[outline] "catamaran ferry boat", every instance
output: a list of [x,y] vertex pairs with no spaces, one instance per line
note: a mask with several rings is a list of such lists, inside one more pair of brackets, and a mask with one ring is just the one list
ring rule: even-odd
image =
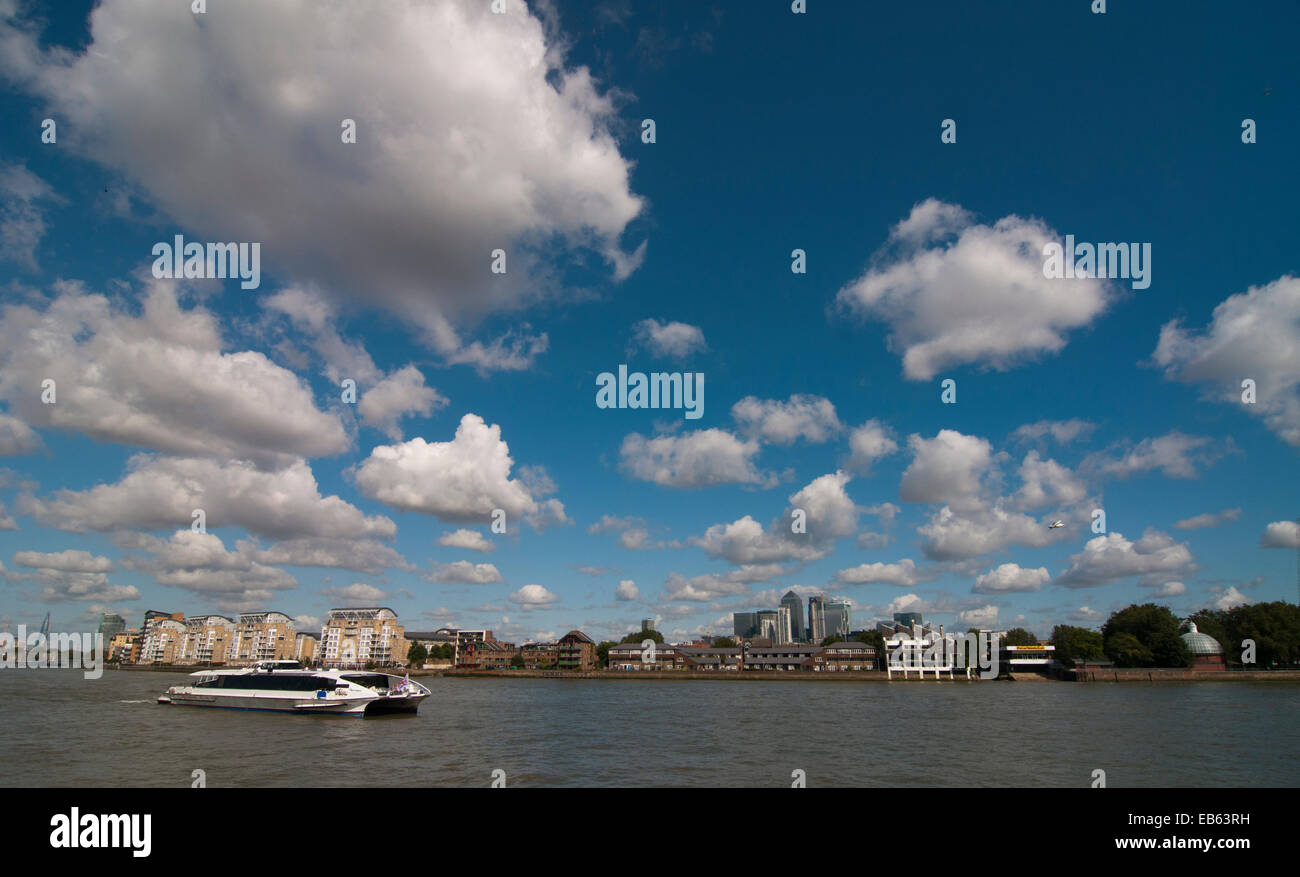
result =
[[427,688],[405,677],[367,671],[333,670],[304,670],[297,661],[263,661],[248,668],[203,670],[190,675],[192,682],[171,687],[156,700],[160,704],[269,711],[342,715],[358,717],[394,713],[416,713],[420,704],[430,693]]

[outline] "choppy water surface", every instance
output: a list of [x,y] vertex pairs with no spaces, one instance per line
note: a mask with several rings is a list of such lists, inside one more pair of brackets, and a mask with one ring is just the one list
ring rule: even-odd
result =
[[495,769],[505,770],[508,785],[709,786],[789,786],[792,770],[805,770],[808,786],[1086,786],[1101,767],[1110,786],[1300,786],[1300,683],[1117,684],[913,682],[601,681],[521,679],[424,679],[433,694],[416,716],[358,719],[159,706],[153,698],[183,677],[170,673],[109,671],[93,682],[74,671],[2,670],[0,674],[0,786],[189,786],[193,769],[205,770],[208,786],[487,786]]

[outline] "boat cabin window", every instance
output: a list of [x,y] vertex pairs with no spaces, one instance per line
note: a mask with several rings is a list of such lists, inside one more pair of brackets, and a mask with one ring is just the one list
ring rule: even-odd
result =
[[346,680],[365,687],[375,689],[388,689],[390,686],[391,677],[384,674],[346,674],[342,677]]
[[221,682],[217,687],[224,689],[288,691],[298,691],[302,692],[324,690],[332,691],[337,687],[337,683],[333,678],[303,675],[257,674],[243,675],[232,674],[213,677]]

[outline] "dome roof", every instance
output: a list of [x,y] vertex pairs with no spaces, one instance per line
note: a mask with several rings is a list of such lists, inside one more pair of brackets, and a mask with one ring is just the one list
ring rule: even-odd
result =
[[1194,655],[1218,655],[1223,654],[1223,648],[1215,639],[1207,634],[1200,633],[1194,623],[1189,623],[1189,631],[1180,635],[1189,651]]

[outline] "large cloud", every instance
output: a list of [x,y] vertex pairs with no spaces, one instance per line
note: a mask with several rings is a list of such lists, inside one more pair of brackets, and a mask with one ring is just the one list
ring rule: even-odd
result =
[[[33,570],[29,576],[3,576],[10,581],[29,578],[43,587],[37,595],[24,594],[39,601],[48,603],[72,601],[89,602],[110,602],[139,599],[139,591],[133,586],[116,586],[109,583],[107,574],[113,570],[113,564],[107,557],[95,556],[84,550],[67,550],[56,553],[44,553],[32,551],[19,551],[14,556],[14,563]],[[4,572],[0,563],[0,573]]]
[[1230,438],[1222,448],[1210,437],[1186,435],[1176,430],[1161,436],[1144,439],[1135,445],[1121,446],[1119,450],[1109,450],[1091,454],[1079,465],[1082,471],[1101,476],[1123,478],[1157,469],[1168,478],[1197,478],[1199,467],[1208,466],[1234,448]]
[[[451,442],[431,442],[418,437],[401,444],[376,447],[356,470],[356,485],[366,495],[399,510],[424,513],[453,523],[487,523],[495,509],[503,509],[509,523],[528,518],[537,526],[542,518],[567,521],[558,499],[541,502],[534,496],[540,491],[535,483],[531,491],[524,478],[511,479],[512,458],[499,426],[486,424],[477,414],[464,414]],[[540,490],[553,486],[546,484]]]
[[107,573],[113,570],[112,562],[107,557],[95,556],[84,550],[66,550],[58,553],[45,553],[30,551],[19,551],[14,556],[14,562],[22,566],[71,572],[92,573]]
[[[1201,332],[1185,330],[1176,320],[1163,325],[1153,358],[1170,379],[1202,385],[1206,398],[1234,404],[1264,419],[1265,423],[1286,442],[1300,448],[1300,323],[1300,278],[1287,275],[1261,287],[1250,287],[1246,293],[1230,296],[1215,308],[1210,324]],[[1242,382],[1247,379],[1255,380],[1256,402],[1244,404]]]
[[[749,515],[727,524],[716,524],[708,528],[702,537],[692,537],[689,541],[711,555],[738,565],[777,563],[788,561],[814,561],[828,554],[835,541],[856,532],[860,510],[847,495],[845,487],[851,477],[847,472],[839,471],[820,476],[789,497],[790,505],[782,516],[774,519],[766,529]],[[803,532],[794,533],[795,509],[803,512]]]
[[529,584],[508,595],[507,599],[525,609],[545,607],[560,600],[559,596],[540,585],[534,584]]
[[917,530],[922,539],[922,549],[928,558],[941,561],[957,560],[991,553],[1012,545],[1043,547],[1067,538],[1064,528],[1050,530],[1046,524],[1021,513],[1008,510],[998,504],[958,510],[945,505]]
[[907,502],[931,503],[944,502],[957,506],[969,505],[981,492],[983,478],[993,462],[992,446],[986,439],[963,434],[955,430],[943,429],[932,439],[925,439],[918,435],[911,435],[908,443],[914,459],[903,474],[900,486],[900,498]]
[[1196,570],[1194,557],[1186,544],[1177,542],[1167,534],[1149,529],[1138,541],[1132,542],[1116,531],[1088,540],[1083,551],[1069,557],[1070,566],[1056,578],[1055,583],[1072,588],[1094,587],[1108,584],[1133,576],[1141,576],[1144,584],[1162,583]]
[[754,459],[759,450],[759,442],[753,439],[743,440],[724,430],[711,428],[688,432],[681,435],[661,435],[650,439],[634,433],[626,436],[620,448],[621,468],[635,478],[668,487],[691,489],[729,484],[765,483],[770,480],[755,468]]
[[62,201],[47,183],[22,165],[0,165],[0,261],[12,261],[31,271],[38,270],[36,251],[46,230],[43,212],[38,202]]
[[806,394],[794,394],[788,401],[759,399],[749,395],[733,405],[731,414],[746,435],[772,444],[791,445],[800,437],[811,443],[820,443],[828,441],[840,432],[842,427],[832,403],[827,398]]
[[1030,592],[1040,590],[1050,579],[1050,575],[1046,567],[1032,568],[1023,568],[1014,563],[1004,563],[978,576],[973,589],[973,593],[987,593]]
[[495,544],[484,537],[480,531],[468,529],[459,529],[452,532],[445,533],[437,540],[437,544],[443,546],[470,550],[482,553],[489,553],[495,549]]
[[[57,294],[44,309],[10,304],[0,317],[0,393],[14,413],[30,424],[75,430],[95,438],[187,455],[248,458],[263,466],[284,466],[296,457],[338,454],[350,445],[341,420],[316,408],[309,388],[295,375],[254,351],[226,352],[215,318],[203,308],[182,309],[171,282],[151,282],[139,317],[113,305],[102,295],[83,294],[75,284],[57,283]],[[55,404],[42,403],[42,381],[55,380]]]
[[842,584],[866,584],[870,583],[885,584],[907,587],[915,586],[920,580],[915,563],[909,558],[905,558],[897,563],[880,563],[862,564],[856,567],[839,571],[836,576],[836,581]]
[[707,351],[707,346],[703,332],[700,327],[676,321],[662,322],[649,317],[635,325],[633,343],[658,357],[684,358],[692,353]]
[[59,490],[50,498],[20,497],[22,510],[45,524],[65,531],[149,529],[171,529],[191,522],[193,509],[204,510],[207,528],[234,526],[271,539],[321,537],[348,540],[366,538],[393,539],[397,528],[390,518],[368,515],[336,496],[322,496],[310,467],[302,461],[270,473],[243,461],[221,463],[206,459],[160,458],[142,454],[130,459],[128,474],[115,484],[101,484],[85,491]]
[[435,410],[444,406],[449,402],[436,389],[426,386],[423,373],[413,365],[408,365],[381,380],[362,395],[357,407],[358,412],[367,425],[380,429],[391,439],[400,442],[403,433],[397,423],[401,418],[409,414],[429,415]]
[[229,551],[217,534],[196,532],[188,529],[174,532],[168,540],[150,536],[136,536],[129,541],[130,547],[147,551],[148,556],[130,555],[122,561],[123,566],[152,574],[159,584],[183,589],[215,602],[224,609],[234,610],[265,605],[275,592],[297,588],[297,581],[285,571],[258,562],[251,557],[246,544],[241,544],[236,551]]
[[847,467],[861,474],[868,474],[875,461],[896,452],[899,447],[891,435],[889,428],[877,419],[872,419],[853,429],[850,434],[850,457],[846,464]]
[[778,564],[756,564],[742,566],[724,573],[703,574],[688,578],[675,572],[670,573],[665,582],[664,591],[659,598],[665,602],[683,601],[694,602],[708,602],[724,597],[740,595],[748,592],[750,583],[770,580],[783,572],[783,568]]
[[30,453],[41,447],[40,437],[25,423],[17,418],[0,413],[0,456],[12,456]]
[[[60,121],[60,143],[124,174],[169,216],[208,239],[261,241],[268,261],[292,278],[389,307],[417,325],[446,358],[487,367],[525,367],[537,339],[516,338],[490,345],[463,345],[451,323],[519,306],[548,284],[528,249],[562,243],[596,250],[623,278],[639,261],[621,251],[618,238],[643,205],[629,190],[629,167],[609,131],[614,109],[584,68],[571,70],[522,0],[508,0],[508,14],[498,15],[478,0],[361,4],[346,0],[222,0],[197,17],[185,2],[158,5],[130,0],[105,0],[90,14],[91,43],[82,52],[40,51],[38,36],[6,21],[0,34],[3,66],[10,77],[47,101]],[[489,272],[489,253],[499,247],[511,251],[507,275]],[[356,144],[340,142],[343,119],[356,120]]]
[[1300,548],[1300,523],[1293,521],[1277,521],[1268,524],[1261,538],[1261,546],[1267,548]]
[[1049,505],[1072,505],[1083,500],[1087,494],[1086,485],[1067,468],[1051,459],[1041,459],[1037,451],[1030,451],[1023,460],[1019,472],[1023,485],[1014,498],[1020,507],[1026,509],[1040,508]]
[[888,245],[866,273],[839,291],[836,302],[849,312],[890,325],[889,349],[902,352],[904,376],[914,380],[928,380],[944,368],[968,363],[1001,369],[1065,348],[1067,331],[1087,326],[1106,308],[1109,296],[1107,281],[1096,279],[1050,279],[1044,276],[1043,246],[1061,238],[1039,220],[1010,215],[989,226],[978,224],[960,207],[930,199],[915,206],[909,216],[892,229]]
[[450,563],[436,564],[432,570],[425,574],[424,578],[430,582],[452,584],[496,584],[505,581],[495,565],[489,563],[473,564],[468,561],[461,560]]
[[374,573],[391,568],[410,570],[414,568],[403,556],[392,547],[372,538],[306,537],[278,541],[266,549],[249,540],[240,540],[236,547],[259,563],[286,566],[302,566],[346,569]]

